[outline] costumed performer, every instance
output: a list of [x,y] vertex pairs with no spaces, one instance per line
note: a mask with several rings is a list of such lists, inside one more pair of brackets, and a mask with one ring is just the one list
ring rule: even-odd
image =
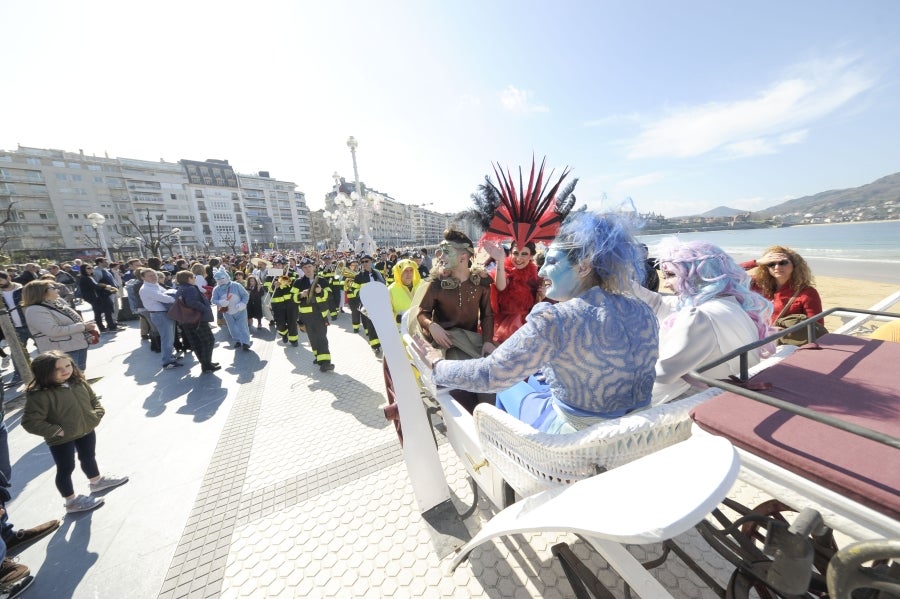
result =
[[[558,181],[547,191],[543,183],[545,158],[536,175],[533,161],[528,188],[522,188],[521,175],[518,193],[507,170],[506,178],[495,165],[494,171],[499,183],[499,188],[487,177],[472,197],[475,207],[471,212],[477,217],[485,232],[479,243],[496,263],[491,299],[494,316],[494,330],[493,343],[498,346],[521,327],[534,305],[541,299],[542,281],[538,274],[538,266],[532,261],[536,251],[535,241],[550,242],[555,236],[561,223],[572,209],[576,200],[572,193],[579,179],[574,179],[561,192],[556,193],[570,171],[564,170]],[[507,256],[500,242],[512,239],[511,256]]]
[[[770,303],[751,290],[749,277],[739,265],[718,246],[702,241],[681,242],[675,238],[667,238],[660,243],[656,251],[665,285],[675,295],[664,295],[650,291],[638,285],[633,285],[634,293],[654,310],[659,324],[660,347],[652,404],[656,405],[703,390],[686,379],[686,375],[700,365],[713,361],[738,348],[764,338],[770,331],[768,324],[772,308]],[[736,358],[703,373],[712,378],[724,378],[740,374],[739,359]],[[749,366],[757,365],[764,350],[760,349],[748,354]]]
[[[497,405],[544,433],[567,433],[585,428],[601,419],[617,417],[649,405],[658,353],[658,336],[655,318],[649,306],[630,295],[630,283],[643,278],[643,261],[639,247],[622,216],[583,212],[570,215],[548,250],[540,275],[551,281],[546,295],[559,303],[537,303],[522,327],[488,357],[463,361],[441,360],[421,338],[413,346],[425,366],[433,366],[432,379],[436,385],[482,391],[506,391],[498,394]],[[540,370],[542,375],[520,383]]]

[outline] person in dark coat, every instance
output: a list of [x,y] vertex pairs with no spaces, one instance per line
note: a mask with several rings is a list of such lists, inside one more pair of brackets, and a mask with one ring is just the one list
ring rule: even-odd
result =
[[[93,277],[93,267],[84,263],[80,271],[79,285],[83,299],[92,306],[94,313],[94,319],[100,331],[114,333],[125,329],[117,324],[114,317],[114,307],[112,298],[116,291],[115,287],[96,282]],[[104,328],[103,321],[104,316],[106,320],[106,325]]]
[[252,325],[253,320],[257,320],[257,328],[262,328],[261,321],[263,317],[262,302],[263,298],[266,293],[266,289],[261,284],[257,277],[253,275],[249,275],[246,282],[246,289],[249,295],[249,299],[247,305],[247,313],[248,325]]
[[182,300],[187,307],[197,310],[201,313],[200,322],[195,326],[181,324],[183,334],[201,365],[202,372],[214,372],[221,368],[219,364],[212,361],[212,354],[215,342],[209,323],[213,321],[213,315],[210,302],[195,284],[195,274],[184,269],[176,274],[176,301]]

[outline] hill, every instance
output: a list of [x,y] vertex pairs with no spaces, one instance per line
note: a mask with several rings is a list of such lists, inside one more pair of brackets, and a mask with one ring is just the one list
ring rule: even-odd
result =
[[724,206],[719,206],[701,214],[698,216],[705,217],[731,217],[742,214],[745,214],[749,211],[731,208]]
[[786,220],[805,219],[827,219],[840,221],[889,218],[896,210],[900,212],[900,173],[896,173],[859,187],[839,190],[831,190],[787,201],[754,213],[754,218],[765,217],[779,217]]

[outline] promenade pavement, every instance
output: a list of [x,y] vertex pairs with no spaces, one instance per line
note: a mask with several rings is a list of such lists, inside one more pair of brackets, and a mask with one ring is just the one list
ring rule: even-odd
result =
[[[448,554],[478,530],[495,512],[483,498],[471,518],[461,521],[451,514],[436,529],[456,531],[456,539],[440,533],[419,513],[393,427],[385,422],[380,407],[385,403],[382,370],[363,336],[350,332],[350,314],[343,314],[328,331],[336,371],[320,373],[305,342],[296,348],[278,343],[270,329],[252,329],[252,352],[228,350],[228,330],[216,328],[218,373],[201,374],[198,362],[188,353],[180,370],[162,371],[159,358],[140,337],[136,320],[124,332],[103,335],[102,343],[89,350],[87,377],[103,377],[93,385],[107,411],[97,433],[100,471],[131,477],[125,486],[105,492],[106,504],[92,512],[67,516],[53,482],[55,468],[44,441],[20,428],[22,399],[11,399],[6,405],[14,483],[9,511],[15,527],[29,527],[56,517],[64,522],[56,532],[24,550],[18,558],[36,577],[24,598],[127,599],[349,597],[573,597],[573,592],[549,548],[567,540],[618,598],[626,595],[620,578],[575,537],[548,534],[511,537],[479,548],[454,574],[447,573]],[[654,574],[678,597],[714,597],[682,563],[672,558]],[[463,468],[443,437],[438,435],[442,464],[460,513],[474,500]],[[715,576],[724,583],[730,570],[693,532],[679,538],[689,553],[713,567]],[[631,547],[642,559],[658,556],[660,547]],[[76,470],[76,492],[87,493],[87,480]]]

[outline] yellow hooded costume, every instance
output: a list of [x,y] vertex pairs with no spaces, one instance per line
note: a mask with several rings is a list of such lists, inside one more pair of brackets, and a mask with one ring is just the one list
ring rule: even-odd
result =
[[[416,289],[422,281],[417,264],[412,260],[408,259],[398,260],[393,269],[394,282],[387,287],[390,293],[392,307],[394,312],[396,321],[399,323],[403,313],[411,307],[412,302]],[[410,267],[413,272],[413,277],[411,287],[404,285],[402,281],[402,272]]]

